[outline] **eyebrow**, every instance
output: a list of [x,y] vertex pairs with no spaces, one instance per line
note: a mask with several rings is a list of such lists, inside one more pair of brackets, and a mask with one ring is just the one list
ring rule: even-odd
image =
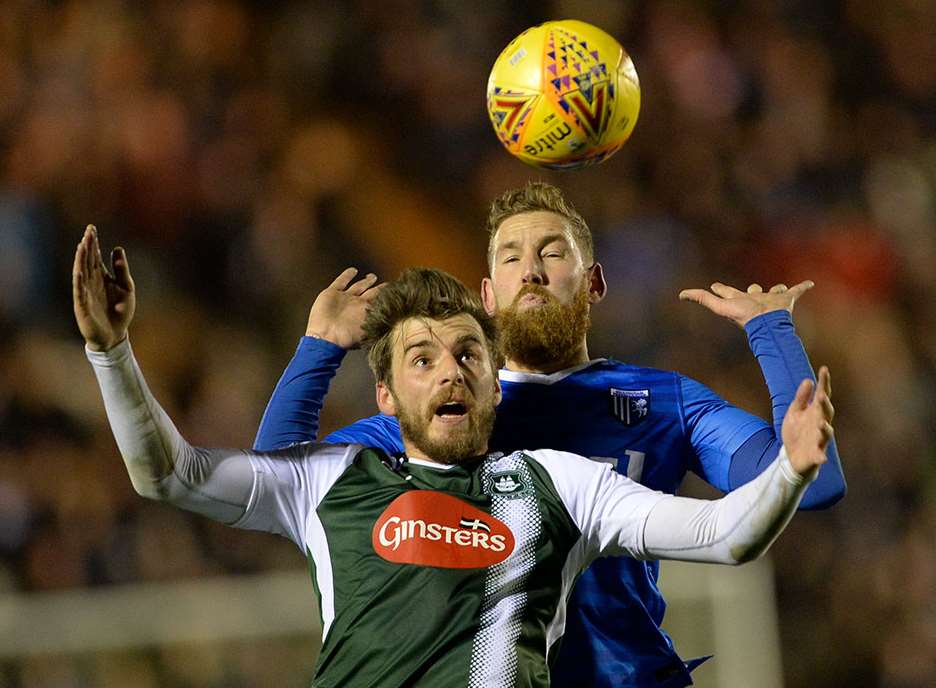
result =
[[[555,233],[544,236],[539,243],[540,248],[556,241],[561,241],[567,244],[569,243],[567,237],[562,233]],[[494,252],[500,252],[504,250],[520,248],[521,242],[517,240],[511,240],[497,245]]]
[[475,334],[464,334],[457,339],[455,343],[457,345],[468,343],[474,343],[480,346],[482,345],[480,338]]
[[417,348],[421,348],[427,346],[431,344],[431,339],[422,339],[415,342],[409,344],[404,347],[403,355],[405,355],[411,350]]
[[[475,334],[471,333],[461,335],[455,342],[456,346],[466,343],[474,343],[480,346],[482,345],[481,339]],[[424,347],[432,345],[432,340],[425,338],[409,344],[404,347],[403,355],[406,355],[410,350]]]

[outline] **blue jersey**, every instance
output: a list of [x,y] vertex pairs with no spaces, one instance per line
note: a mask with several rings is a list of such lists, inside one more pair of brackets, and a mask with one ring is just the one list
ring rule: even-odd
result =
[[[774,426],[729,404],[705,386],[677,373],[639,367],[603,359],[549,375],[500,371],[503,394],[491,443],[493,450],[544,448],[569,451],[611,463],[618,471],[654,489],[674,493],[689,469],[725,492],[755,477],[779,451],[779,424],[802,378],[813,375],[788,313],[780,311],[755,318],[747,329],[750,343],[764,371],[773,400]],[[558,654],[552,648],[551,673],[554,686],[690,686],[689,668],[678,656],[668,635],[660,628],[666,606],[657,586],[659,564],[624,558],[598,559],[580,576],[569,604],[566,629]],[[304,339],[268,406],[255,447],[266,449],[315,438],[318,413],[329,381],[344,351],[323,341]],[[380,415],[361,420],[324,438],[328,442],[355,442],[397,453],[403,450],[397,419]],[[823,507],[840,499],[846,486],[834,445],[827,462],[803,499],[805,507]]]

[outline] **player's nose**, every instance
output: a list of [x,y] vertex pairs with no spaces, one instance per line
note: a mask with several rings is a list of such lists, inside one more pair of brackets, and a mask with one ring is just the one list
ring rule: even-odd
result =
[[464,372],[453,354],[446,352],[438,366],[439,376],[437,381],[440,386],[456,383],[460,384],[464,384]]
[[542,285],[545,280],[542,262],[534,258],[529,258],[525,260],[523,268],[522,279],[524,284],[533,284]]

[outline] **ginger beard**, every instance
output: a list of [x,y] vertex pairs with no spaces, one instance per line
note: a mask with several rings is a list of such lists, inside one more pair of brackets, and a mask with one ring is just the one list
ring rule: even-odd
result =
[[463,464],[485,452],[495,421],[495,407],[493,403],[477,404],[469,391],[465,390],[465,403],[469,422],[450,428],[444,436],[436,438],[430,436],[430,428],[437,409],[452,398],[452,390],[443,390],[432,398],[422,410],[412,410],[401,405],[399,399],[394,395],[397,411],[396,415],[400,424],[402,435],[427,456],[440,463],[447,464]]
[[[541,285],[529,284],[521,288],[511,304],[496,314],[501,340],[502,351],[506,358],[529,368],[544,368],[559,365],[563,367],[576,359],[590,326],[590,319],[588,295],[588,279],[583,279],[582,286],[575,294],[571,303],[565,305]],[[544,304],[520,310],[519,301],[527,294],[534,294],[544,299]]]

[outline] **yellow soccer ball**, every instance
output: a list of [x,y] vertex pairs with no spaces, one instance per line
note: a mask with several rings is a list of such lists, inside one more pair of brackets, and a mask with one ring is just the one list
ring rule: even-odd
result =
[[491,71],[487,88],[487,109],[497,136],[510,153],[529,164],[550,169],[574,169],[601,162],[609,157],[625,143],[635,126],[640,108],[640,86],[632,59],[614,38],[595,26],[576,20],[561,20],[543,23],[520,34],[499,55]]

